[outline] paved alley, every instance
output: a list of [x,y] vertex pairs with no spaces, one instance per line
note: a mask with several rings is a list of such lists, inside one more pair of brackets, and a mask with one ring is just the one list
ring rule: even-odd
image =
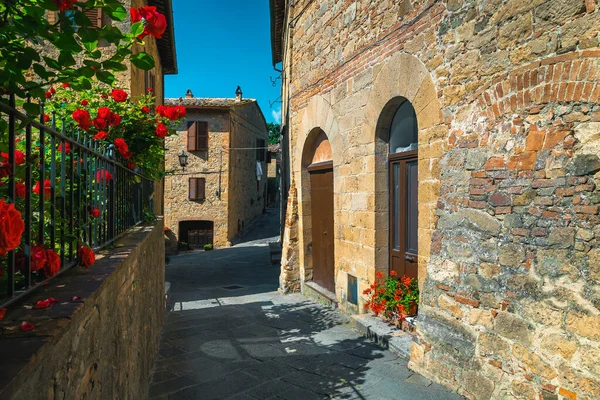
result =
[[206,252],[195,252],[172,257],[167,269],[167,281],[171,282],[173,309],[168,316],[150,390],[151,399],[300,399],[459,399],[456,394],[413,373],[406,366],[407,362],[363,338],[351,328],[349,318],[314,303],[299,295],[282,296],[277,293],[279,266],[270,264],[267,237],[278,235],[275,217],[271,213],[256,224],[256,232],[247,236],[247,242],[231,248]]

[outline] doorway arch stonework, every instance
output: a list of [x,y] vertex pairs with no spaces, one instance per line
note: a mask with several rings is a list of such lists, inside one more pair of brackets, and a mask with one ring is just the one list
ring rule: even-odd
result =
[[431,248],[432,236],[437,220],[435,210],[440,194],[440,176],[439,161],[443,154],[445,145],[444,140],[448,135],[448,128],[443,122],[441,108],[435,85],[427,68],[420,60],[410,54],[398,53],[373,68],[379,70],[373,81],[373,86],[367,102],[362,134],[372,139],[375,153],[373,169],[375,173],[375,253],[374,268],[369,271],[368,279],[373,282],[376,272],[387,274],[389,259],[388,249],[389,243],[389,198],[387,160],[389,151],[388,146],[389,127],[398,104],[405,100],[409,101],[415,109],[418,125],[418,160],[419,180],[418,203],[418,221],[419,275],[421,287],[427,275],[426,270]]

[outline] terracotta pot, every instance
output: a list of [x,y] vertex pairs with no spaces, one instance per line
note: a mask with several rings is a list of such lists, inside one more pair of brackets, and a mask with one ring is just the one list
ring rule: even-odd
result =
[[413,316],[417,314],[418,306],[419,305],[415,302],[411,302],[407,310],[403,305],[399,305],[398,307],[399,309],[399,313],[405,316]]

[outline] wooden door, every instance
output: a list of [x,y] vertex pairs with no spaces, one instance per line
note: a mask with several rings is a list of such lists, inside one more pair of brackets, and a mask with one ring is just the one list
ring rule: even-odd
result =
[[335,293],[334,272],[334,225],[333,212],[334,208],[333,193],[333,166],[331,162],[309,165],[311,189],[311,203],[313,270],[313,280],[321,286]]
[[195,229],[188,231],[188,243],[191,249],[199,249],[204,248],[204,245],[209,244],[213,245],[213,229]]
[[390,180],[390,202],[389,206],[390,212],[390,271],[395,270],[400,277],[405,275],[412,278],[418,278],[418,160],[416,151],[414,151],[390,156],[389,166]]

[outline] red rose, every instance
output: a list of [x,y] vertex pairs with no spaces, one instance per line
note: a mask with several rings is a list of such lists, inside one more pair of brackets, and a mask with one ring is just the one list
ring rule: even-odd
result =
[[112,89],[111,95],[116,102],[124,102],[127,100],[128,94],[124,91],[120,89],[114,89],[113,91]]
[[152,93],[153,92],[153,88],[148,88],[147,91],[148,93]]
[[17,196],[24,199],[26,195],[26,186],[22,181],[20,182],[16,182],[15,187]]
[[[70,154],[71,151],[70,144],[69,142],[65,142],[65,153],[66,155]],[[61,142],[58,147],[58,151],[62,152],[63,148],[63,144]]]
[[[18,166],[24,164],[26,159],[25,155],[22,151],[18,150],[15,150],[15,164]],[[3,152],[0,155],[1,157],[5,158],[6,162],[8,162],[8,154]]]
[[166,118],[167,117],[166,113],[168,109],[169,108],[163,105],[159,105],[156,109],[157,113],[161,116]]
[[84,267],[87,268],[91,267],[94,264],[95,260],[95,253],[89,248],[85,246],[80,246],[78,252],[79,264]]
[[5,256],[7,252],[13,250],[19,246],[24,229],[24,223],[21,215],[12,203],[10,204],[6,203],[3,198],[0,201],[0,256]]
[[52,0],[57,6],[58,7],[60,11],[64,11],[72,9],[77,0]]
[[30,331],[34,329],[34,325],[28,322],[24,321],[23,321],[20,328],[21,330],[21,331],[25,332]]
[[45,273],[46,277],[51,277],[57,274],[61,267],[61,263],[60,256],[54,250],[48,249],[46,251],[47,263],[45,269]]
[[156,11],[156,7],[152,6],[145,6],[137,9],[133,8],[130,8],[131,18],[131,22],[134,23],[141,21],[142,19],[145,21],[144,32],[139,38],[142,38],[148,35],[154,36],[155,38],[160,39],[165,31],[167,26],[166,19],[164,15]]
[[[44,198],[47,199],[50,197],[51,193],[51,189],[52,185],[50,181],[45,179],[44,184]],[[35,194],[40,195],[40,183],[41,182],[37,181],[33,191]]]
[[157,137],[162,138],[163,138],[167,135],[168,131],[167,127],[164,124],[160,123],[157,126],[155,133]]
[[108,133],[104,131],[99,131],[96,135],[91,138],[94,140],[102,140],[107,138],[108,137]]
[[56,93],[56,89],[54,88],[52,88],[49,90],[51,94],[55,94]]
[[44,118],[44,123],[46,123],[50,121],[50,116],[46,114],[44,114],[43,120]]
[[50,99],[52,97],[52,93],[48,91],[44,93],[46,94],[45,95],[46,99]]
[[136,168],[136,163],[132,161],[129,161],[127,164],[127,168],[132,169],[132,170]]
[[128,153],[128,146],[124,139],[120,138],[117,138],[114,143],[117,149],[121,155],[122,156],[126,159],[131,157],[132,156],[127,157]]
[[83,100],[79,103],[83,106],[87,106],[89,103],[89,101],[85,99]]
[[70,86],[71,85],[67,82],[63,83],[62,82],[62,87],[65,88],[69,88]]
[[89,130],[91,126],[90,115],[88,111],[86,110],[77,109],[72,113],[72,117],[79,125],[79,127],[85,131]]
[[109,108],[105,107],[100,107],[98,110],[98,118],[108,120],[111,116],[113,113]]
[[103,169],[101,169],[96,172],[96,181],[99,183],[103,183],[107,184],[113,178],[112,174],[108,171]]
[[116,113],[112,113],[111,117],[109,120],[109,124],[114,127],[118,126],[120,125],[122,121],[121,117],[117,114]]
[[141,110],[143,113],[148,114],[150,113],[150,108],[146,106],[143,106]]
[[92,122],[95,127],[99,130],[102,130],[106,128],[107,127],[107,123],[106,119],[98,118],[94,118]]
[[1,163],[0,164],[0,179],[3,178],[10,176],[12,173],[12,168],[11,164],[6,161],[5,161]]
[[40,244],[35,246],[31,250],[31,271],[38,271],[44,268],[48,262],[46,248]]
[[91,208],[90,213],[93,217],[97,219],[98,217],[99,219],[100,214],[100,210],[98,209],[92,209]]

